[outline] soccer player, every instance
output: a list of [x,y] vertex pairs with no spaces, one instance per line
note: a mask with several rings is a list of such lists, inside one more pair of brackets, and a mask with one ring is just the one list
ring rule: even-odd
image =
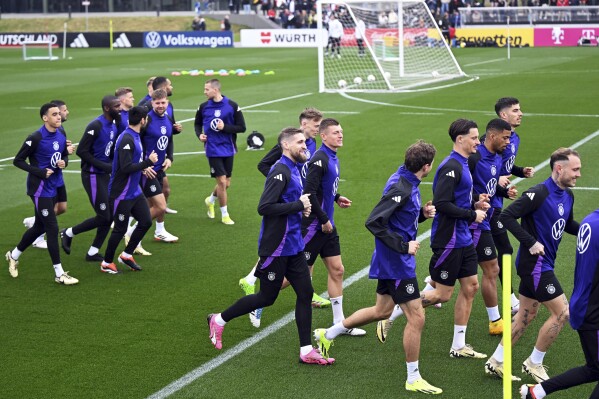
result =
[[[520,138],[515,129],[520,126],[523,114],[518,99],[511,97],[506,97],[498,99],[495,105],[495,111],[498,117],[504,120],[510,124],[512,128],[512,133],[510,137],[510,143],[502,153],[502,166],[500,174],[501,176],[499,183],[502,187],[507,187],[510,183],[509,178],[513,175],[522,178],[528,178],[533,177],[535,172],[533,167],[521,167],[516,165],[515,161],[520,145]],[[504,254],[512,254],[513,250],[506,229],[499,221],[500,216],[503,204],[503,197],[497,196],[491,200],[491,204],[493,211],[490,223],[494,243],[498,253],[499,277],[501,282],[503,265],[502,264]],[[513,292],[511,298],[512,314],[516,313],[519,306],[519,302]]]
[[[543,182],[532,187],[501,213],[500,221],[516,238],[520,243],[515,263],[520,282],[519,291],[520,307],[512,322],[512,345],[516,344],[537,314],[540,302],[550,312],[550,316],[539,331],[532,353],[523,363],[521,371],[531,376],[539,383],[549,378],[543,365],[544,356],[569,318],[568,302],[554,273],[556,254],[564,232],[575,235],[579,232],[579,223],[574,220],[573,211],[574,196],[571,190],[580,176],[581,163],[579,155],[576,151],[566,148],[558,148],[550,157],[551,176]],[[485,373],[502,377],[503,373],[503,342],[501,342],[485,366]],[[521,225],[516,220],[521,218]],[[519,380],[516,376],[512,380]]]
[[135,248],[135,243],[140,241],[152,224],[149,207],[140,187],[142,170],[149,168],[158,163],[158,156],[153,150],[144,160],[142,142],[140,135],[140,131],[146,123],[147,117],[147,108],[143,106],[137,106],[130,109],[129,114],[129,126],[118,138],[115,145],[114,158],[112,162],[112,172],[108,189],[111,213],[114,217],[114,228],[108,241],[105,255],[101,263],[101,271],[111,274],[118,274],[118,269],[113,261],[116,250],[125,233],[130,214],[134,217],[138,222],[125,249],[118,258],[119,263],[124,264],[134,271],[142,270],[141,266],[137,264],[132,255]]
[[[163,89],[155,89],[152,94],[152,109],[147,115],[146,125],[140,132],[146,158],[154,151],[158,156],[158,162],[142,176],[141,181],[143,191],[148,203],[152,219],[156,219],[156,228],[154,236],[154,240],[170,243],[177,242],[179,238],[166,231],[164,224],[164,220],[166,208],[166,201],[164,193],[163,181],[166,177],[166,171],[170,168],[173,158],[173,144],[172,140],[173,126],[170,116],[166,112],[168,105],[167,92]],[[137,226],[134,225],[127,230],[126,241],[128,241]]]
[[123,131],[128,127],[128,115],[129,111],[135,104],[134,102],[133,89],[129,87],[120,87],[115,90],[115,96],[118,97],[121,103],[120,110],[121,119],[120,117],[120,123],[117,130],[119,135]]
[[[305,108],[299,117],[300,129],[304,134],[307,148],[305,154],[308,161],[316,151],[316,143],[315,138],[318,133],[320,123],[322,119],[322,113],[318,110],[314,108]],[[282,150],[279,144],[276,144],[264,157],[258,164],[259,171],[266,177],[271,168],[280,158],[282,154]],[[255,289],[254,285],[257,279],[255,274],[257,263],[247,276],[239,280],[240,288],[248,295],[254,294]],[[318,308],[330,306],[330,301],[321,297],[314,292],[312,300],[312,306]],[[252,325],[257,328],[260,326],[260,321],[262,314],[262,309],[256,309],[249,314]],[[297,167],[302,179],[302,184],[305,185],[305,180],[307,168],[307,163],[303,162],[298,162]],[[289,284],[287,280],[284,280],[282,288],[286,288]],[[313,267],[310,267],[310,274],[312,277]]]
[[222,349],[222,334],[226,323],[255,309],[272,305],[278,297],[284,276],[289,280],[297,296],[295,315],[300,344],[300,363],[327,365],[334,363],[334,358],[325,359],[317,348],[312,348],[310,335],[312,314],[311,301],[313,290],[303,250],[304,244],[301,234],[301,214],[308,215],[311,209],[309,194],[302,194],[302,183],[296,164],[306,161],[305,137],[302,131],[296,128],[284,128],[277,139],[283,150],[282,158],[271,169],[267,177],[262,195],[258,207],[258,213],[263,217],[259,240],[259,251],[260,261],[256,272],[260,280],[260,291],[256,294],[244,296],[222,313],[208,315],[209,336],[216,349]]
[[120,101],[116,96],[108,95],[103,97],[101,104],[103,113],[87,125],[76,152],[81,159],[81,176],[83,185],[96,215],[74,226],[60,231],[62,247],[66,254],[70,254],[73,237],[78,234],[95,229],[97,230],[93,242],[86,255],[86,260],[98,262],[104,257],[98,252],[109,233],[112,220],[108,200],[108,185],[112,168],[110,156],[114,143],[117,137],[117,129],[120,119]]
[[[343,129],[337,120],[330,118],[325,118],[320,122],[319,131],[322,144],[309,161],[304,192],[309,194],[313,212],[302,220],[302,233],[305,245],[304,253],[309,267],[313,266],[319,254],[328,272],[327,288],[333,311],[333,325],[344,320],[343,305],[343,280],[344,268],[341,257],[339,238],[334,222],[334,207],[335,203],[341,208],[350,208],[352,201],[337,192],[340,173],[339,161],[337,155],[337,150],[343,146]],[[363,330],[356,327],[343,332],[343,334],[353,336],[362,336],[367,333]]]
[[138,104],[140,106],[146,106],[148,109],[148,105],[151,101],[151,97],[153,90],[153,82],[156,77],[154,76],[148,79],[146,83],[148,94],[142,98]]
[[[55,207],[55,212],[56,216],[60,215],[66,212],[67,208],[67,194],[62,173],[61,173],[56,177],[60,180],[57,183],[57,195]],[[61,125],[57,130],[67,137],[63,124],[68,120],[69,112],[68,108],[65,102],[61,100],[53,100],[49,102],[57,105],[59,109],[61,117]],[[33,242],[32,247],[42,249],[47,249],[47,243],[44,238],[44,234],[42,234]],[[35,222],[35,216],[24,218],[23,223],[26,228],[31,228]],[[68,154],[72,155],[76,148],[72,144],[71,140],[67,138],[66,142]]]
[[336,14],[332,13],[329,20],[328,27],[328,33],[331,40],[331,50],[330,55],[332,59],[335,55],[335,49],[337,53],[337,58],[341,58],[340,49],[341,43],[341,39],[343,35],[344,30],[341,22],[338,20]]
[[[599,208],[582,220],[577,239],[576,263],[574,277],[574,287],[569,308],[571,326],[578,332],[586,362],[584,366],[573,368],[560,375],[551,378],[535,385],[523,385],[520,389],[521,399],[542,399],[551,393],[587,383],[599,382],[599,357],[598,348],[599,322],[599,287],[596,283],[599,277]],[[596,385],[590,398],[599,398],[599,385]]]
[[237,152],[236,139],[238,134],[246,131],[245,121],[240,106],[227,97],[221,94],[221,85],[219,79],[209,79],[204,86],[204,94],[208,100],[200,105],[196,114],[194,127],[199,140],[204,143],[206,155],[208,159],[211,174],[216,180],[216,186],[210,195],[205,200],[208,218],[215,219],[214,205],[217,198],[219,202],[222,223],[233,226],[234,222],[228,214],[228,198],[227,191],[230,186],[234,157]]
[[40,107],[40,116],[44,123],[37,131],[28,136],[14,159],[13,164],[17,167],[28,172],[27,183],[27,193],[34,203],[35,219],[34,225],[24,233],[21,240],[13,250],[6,253],[6,259],[8,263],[10,275],[14,278],[18,278],[18,260],[22,253],[43,233],[47,234],[48,250],[55,273],[55,281],[60,284],[69,285],[77,284],[78,280],[64,271],[61,263],[58,239],[58,224],[56,219],[55,208],[57,193],[57,187],[62,181],[60,177],[63,168],[67,166],[68,156],[67,141],[65,135],[59,132],[62,119],[59,108],[55,103],[46,103]]
[[[502,158],[501,154],[509,144],[511,133],[511,125],[503,120],[498,118],[492,120],[487,124],[483,142],[477,148],[477,152],[469,156],[468,163],[473,180],[473,193],[476,201],[480,194],[487,194],[492,202],[494,197],[500,195],[515,199],[517,194],[516,188],[512,186],[508,189],[498,185],[499,174],[502,166]],[[503,322],[498,308],[497,287],[497,279],[499,272],[496,249],[492,237],[489,217],[494,209],[489,209],[488,216],[480,223],[474,223],[469,226],[477,253],[478,263],[483,272],[481,287],[482,296],[487,310],[489,321],[489,335],[501,335],[503,331]]]
[[359,310],[344,320],[327,329],[315,329],[314,335],[324,356],[328,358],[333,339],[346,330],[387,318],[397,303],[404,311],[407,319],[403,341],[406,358],[407,376],[405,386],[406,390],[432,394],[442,393],[441,389],[433,386],[421,377],[418,364],[421,336],[424,325],[425,316],[420,297],[416,275],[416,264],[415,257],[420,245],[416,239],[417,235],[418,223],[435,216],[435,208],[430,201],[421,207],[420,183],[431,171],[436,151],[433,145],[421,140],[407,148],[404,164],[389,178],[383,191],[383,197],[375,207],[366,221],[366,227],[375,237],[375,248],[371,262],[369,278],[378,280],[375,306]]

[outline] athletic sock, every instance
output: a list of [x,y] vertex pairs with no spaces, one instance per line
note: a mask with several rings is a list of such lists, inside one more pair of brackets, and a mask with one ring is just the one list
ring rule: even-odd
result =
[[467,326],[455,325],[454,326],[454,334],[453,338],[452,347],[454,349],[460,349],[464,347],[465,347],[465,339]]
[[228,214],[228,210],[226,205],[221,207],[220,208],[220,209],[222,217],[230,216]]
[[44,241],[44,234],[46,233],[41,234],[39,237],[37,237],[33,243],[34,244],[35,244],[41,241]]
[[91,256],[95,255],[99,253],[99,249],[93,246],[90,246],[90,247],[87,254],[90,256]]
[[542,352],[536,349],[538,348],[534,347],[532,352],[530,356],[531,362],[535,364],[542,364],[543,362],[544,357],[546,353],[547,352]]
[[223,327],[228,323],[223,320],[225,319],[222,319],[221,313],[220,313],[216,315],[215,320],[216,324],[222,327]]
[[15,247],[12,251],[10,257],[14,260],[18,260],[20,256],[22,253],[23,252],[19,250]]
[[164,222],[160,222],[156,221],[156,225],[155,234],[159,234],[163,233],[165,229],[164,226]]
[[516,296],[515,293],[512,293],[511,296],[511,306],[514,307],[514,306],[519,305],[519,300]]
[[347,331],[348,330],[343,324],[343,322],[338,322],[333,325],[333,326],[326,330],[325,337],[330,340],[334,339],[341,334]]
[[396,319],[404,314],[403,311],[399,305],[395,305],[393,309],[393,311],[390,317],[388,318],[392,321],[395,321]]
[[498,345],[495,351],[492,356],[495,360],[501,363],[503,363],[504,359],[504,348],[502,344],[498,344]]
[[213,204],[214,204],[217,198],[217,196],[212,193],[211,193],[209,197],[209,202]]
[[131,237],[133,233],[133,232],[137,226],[137,221],[136,223],[128,227],[126,234],[129,237]]
[[488,315],[489,321],[493,322],[498,320],[502,318],[501,317],[499,311],[498,306],[493,306],[495,307],[488,307],[486,308]]
[[534,394],[537,399],[542,399],[547,395],[541,384],[538,384],[533,387],[533,392]]
[[306,345],[308,346],[302,346],[300,349],[300,354],[301,356],[305,356],[311,352],[314,348],[310,345]]
[[343,312],[342,301],[344,296],[340,296],[335,298],[330,298],[332,304],[333,316],[333,323],[335,324],[341,322],[345,319]]
[[412,362],[406,362],[407,368],[407,383],[412,384],[416,381],[421,378],[421,376],[419,372],[419,367],[418,365],[419,361],[416,361]]
[[66,235],[71,238],[75,235],[72,228],[67,228],[65,232]]
[[253,285],[255,285],[255,283],[257,279],[255,275],[256,268],[255,266],[245,278],[248,284]]
[[435,289],[435,287],[433,287],[430,283],[426,283],[426,285],[422,291],[424,292],[426,291],[430,291]]
[[128,258],[132,257],[132,255],[127,253],[124,250],[121,254],[121,256],[126,257],[124,258]]
[[58,264],[53,265],[55,272],[56,277],[58,277],[62,276],[63,273],[64,275],[64,271],[61,264],[60,263]]

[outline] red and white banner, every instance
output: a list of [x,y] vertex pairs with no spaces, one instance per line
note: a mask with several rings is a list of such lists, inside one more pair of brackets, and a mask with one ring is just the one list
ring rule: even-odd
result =
[[324,46],[327,42],[327,35],[326,31],[322,31],[322,35],[318,29],[241,29],[241,43],[242,47],[290,47],[294,48],[301,47],[319,47],[319,42]]

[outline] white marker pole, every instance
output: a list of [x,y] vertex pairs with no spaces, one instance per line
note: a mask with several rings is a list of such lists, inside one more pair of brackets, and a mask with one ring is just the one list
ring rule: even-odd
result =
[[508,14],[507,19],[507,59],[510,60],[511,58],[510,49],[511,51],[510,40],[510,18]]
[[63,54],[62,58],[65,59],[66,57],[66,52],[67,34],[67,22],[64,23],[63,36]]

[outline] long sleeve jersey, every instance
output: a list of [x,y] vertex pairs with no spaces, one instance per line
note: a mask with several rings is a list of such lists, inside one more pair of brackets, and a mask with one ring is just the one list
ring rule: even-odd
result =
[[[516,267],[519,276],[532,275],[535,279],[536,284],[539,280],[542,272],[554,270],[557,251],[564,231],[570,234],[577,235],[580,224],[573,219],[573,211],[574,197],[572,192],[569,188],[561,189],[550,176],[547,180],[528,189],[515,201],[501,213],[499,221],[516,237],[520,244],[516,259]],[[530,254],[529,250],[537,241],[544,246],[544,255],[540,256]],[[521,225],[516,221],[521,218]]]
[[[276,144],[262,159],[258,165],[258,170],[265,176],[267,175],[273,165],[279,160],[282,155],[282,150],[279,144]],[[313,155],[316,151],[316,141],[311,138],[306,139],[306,144],[307,150],[304,152],[307,158],[306,162],[302,163],[296,163],[297,167],[300,172],[304,186],[307,173],[307,164]]]
[[433,221],[431,233],[431,248],[462,248],[473,244],[469,226],[476,218],[476,213],[472,208],[472,198],[473,180],[468,165],[468,159],[453,150],[450,155],[443,160],[436,171],[433,183],[433,204],[437,211]]
[[321,225],[330,221],[334,227],[334,208],[335,200],[339,197],[337,193],[340,173],[338,156],[336,152],[323,144],[315,153],[308,163],[308,169],[304,191],[310,194],[311,210],[311,215],[302,221],[302,226],[312,231],[319,230]]
[[[206,157],[229,157],[235,155],[237,151],[236,141],[237,137],[237,133],[242,133],[246,131],[245,121],[240,107],[236,103],[225,96],[223,96],[222,100],[218,102],[211,100],[206,101],[200,105],[196,114],[194,126],[196,134],[198,138],[203,131],[208,137],[205,145]],[[221,119],[224,123],[224,129],[219,131],[215,128]]]
[[156,172],[162,169],[162,165],[166,158],[173,160],[174,145],[172,140],[173,130],[173,124],[169,116],[165,113],[161,116],[157,114],[153,110],[148,113],[147,123],[145,127],[141,132],[141,137],[145,154],[144,155],[145,159],[154,151],[158,156],[158,161],[154,164],[153,168]]
[[[524,179],[524,172],[522,167],[515,165],[515,161],[520,145],[520,136],[514,131],[512,131],[510,137],[510,143],[501,154],[502,158],[502,165],[500,175],[501,176],[513,175]],[[490,205],[494,208],[501,208],[503,205],[503,197],[493,197]]]
[[77,148],[77,154],[81,159],[81,170],[87,172],[101,174],[107,174],[111,173],[112,165],[111,155],[113,146],[116,139],[118,130],[116,124],[111,120],[107,120],[103,115],[101,115],[92,121],[86,128]]
[[[28,172],[27,181],[27,195],[37,197],[53,197],[57,195],[56,189],[64,184],[62,177],[62,170],[56,165],[61,159],[68,160],[68,153],[66,145],[66,136],[58,130],[54,132],[50,132],[44,125],[39,130],[28,136],[14,159],[13,164],[24,171]],[[52,169],[54,173],[46,179],[46,169]]]
[[295,163],[286,156],[282,156],[278,162],[273,166],[266,178],[264,189],[258,205],[258,212],[263,218],[258,243],[259,256],[264,257],[290,256],[295,255],[304,249],[304,245],[301,233],[301,226],[302,212],[304,208],[303,204],[299,198],[302,194],[302,182]]
[[425,220],[421,207],[421,197],[419,189],[420,180],[402,165],[395,173],[390,176],[383,191],[383,197],[375,207],[366,221],[366,227],[375,237],[375,248],[371,261],[369,279],[404,279],[416,277],[416,263],[414,255],[408,255],[409,241],[413,241],[417,238],[418,223]]

